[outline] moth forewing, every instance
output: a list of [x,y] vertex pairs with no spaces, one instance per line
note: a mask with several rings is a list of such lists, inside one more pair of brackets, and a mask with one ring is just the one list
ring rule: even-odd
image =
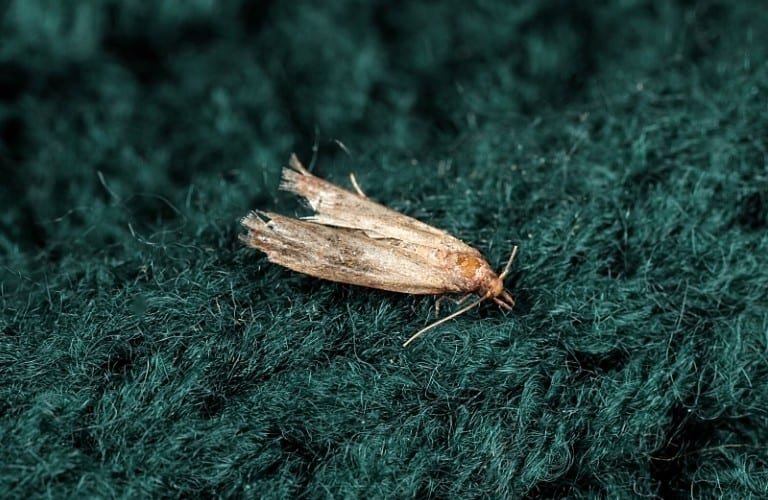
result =
[[497,276],[480,252],[447,233],[369,200],[353,179],[357,194],[340,188],[309,173],[293,154],[289,168],[283,170],[281,188],[303,197],[315,212],[313,216],[297,219],[273,213],[252,212],[240,221],[249,232],[240,238],[249,246],[264,252],[270,261],[292,270],[327,280],[402,293],[439,295],[475,293],[481,297],[467,306],[417,332],[404,345],[408,344],[427,331],[469,310],[487,299],[509,310],[514,304],[512,297],[504,288],[503,283],[516,252],[516,246],[502,273]]
[[280,188],[304,198],[315,214],[304,219],[321,224],[367,231],[371,237],[390,238],[482,257],[480,252],[444,231],[438,229],[379,204],[362,195],[345,190],[313,175],[304,168],[296,157],[292,155],[289,168],[284,168]]
[[271,213],[261,213],[255,212],[245,217],[241,223],[250,231],[242,238],[245,243],[266,253],[270,261],[293,270],[327,280],[397,292],[416,294],[460,293],[465,285],[443,270],[444,257],[428,248],[406,242],[372,238],[357,230],[327,226]]

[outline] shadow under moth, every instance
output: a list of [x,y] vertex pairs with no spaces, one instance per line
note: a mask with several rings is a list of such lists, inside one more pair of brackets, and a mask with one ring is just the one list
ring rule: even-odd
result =
[[507,276],[517,250],[515,246],[502,272],[497,275],[480,252],[447,233],[370,200],[361,190],[354,177],[350,176],[356,193],[343,189],[313,175],[292,155],[289,162],[290,168],[283,168],[280,188],[304,198],[316,214],[297,219],[270,212],[253,211],[240,221],[248,232],[240,237],[244,243],[265,253],[269,261],[301,273],[332,281],[409,294],[465,294],[460,303],[476,293],[479,299],[414,333],[402,346],[407,345],[427,331],[468,311],[486,300],[491,300],[504,309],[511,310],[515,303],[513,297],[504,287],[503,280]]

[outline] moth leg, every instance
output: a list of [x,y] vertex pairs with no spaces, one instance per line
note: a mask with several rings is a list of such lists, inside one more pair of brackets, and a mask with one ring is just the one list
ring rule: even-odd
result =
[[435,311],[435,316],[439,318],[440,307],[441,303],[446,299],[449,298],[445,295],[440,295],[436,300],[434,305]]
[[358,195],[364,198],[368,198],[367,197],[361,189],[355,178],[354,174],[350,174],[350,179],[352,184]]
[[455,299],[447,295],[442,295],[437,298],[435,302],[435,315],[439,317],[440,307],[441,303],[445,300],[451,300],[454,304],[458,306],[465,302],[468,298],[472,296],[470,293],[458,299]]

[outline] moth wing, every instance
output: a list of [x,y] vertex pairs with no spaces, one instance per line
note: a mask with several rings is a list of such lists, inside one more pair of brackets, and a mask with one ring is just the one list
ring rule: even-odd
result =
[[[445,266],[445,257],[437,250],[410,242],[393,239],[373,239],[360,230],[327,226],[270,213],[251,213],[240,222],[249,230],[242,238],[246,244],[264,252],[270,261],[298,272],[333,281],[404,293],[425,294],[457,293],[466,290],[466,285]],[[263,220],[261,216],[267,217],[269,221]]]
[[283,168],[281,188],[305,198],[317,215],[303,218],[315,223],[364,231],[371,238],[391,238],[428,247],[439,248],[461,253],[482,257],[480,252],[444,231],[433,227],[372,201],[366,197],[343,189],[313,175],[303,167],[296,156],[292,155],[290,161],[290,168]]

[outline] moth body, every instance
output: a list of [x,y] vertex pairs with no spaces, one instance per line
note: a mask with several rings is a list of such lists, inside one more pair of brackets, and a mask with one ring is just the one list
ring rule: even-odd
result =
[[497,275],[479,251],[447,233],[369,200],[362,192],[353,177],[356,193],[345,190],[313,175],[302,166],[294,154],[290,162],[290,169],[284,169],[280,188],[303,197],[316,214],[298,219],[267,212],[252,212],[241,220],[249,232],[240,238],[248,245],[265,253],[270,261],[298,272],[333,281],[410,294],[477,294],[480,298],[471,304],[419,331],[407,341],[405,345],[428,330],[468,310],[485,300],[492,300],[502,308],[511,309],[515,302],[503,283],[516,251],[516,246],[503,272]]

